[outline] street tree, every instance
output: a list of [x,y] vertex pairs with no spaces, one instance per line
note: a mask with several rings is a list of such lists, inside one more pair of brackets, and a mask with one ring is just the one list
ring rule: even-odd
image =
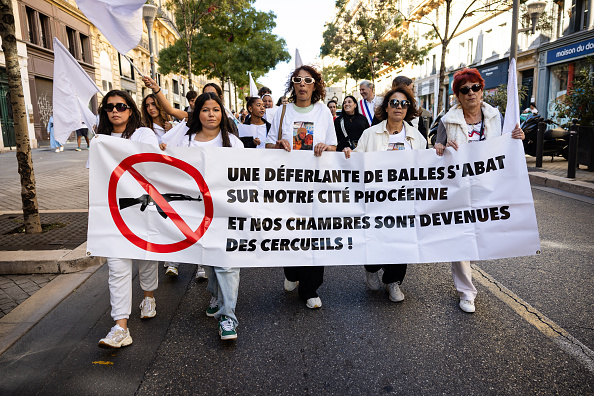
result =
[[14,122],[17,161],[21,182],[21,194],[25,231],[27,233],[41,233],[42,229],[39,215],[30,143],[28,135],[26,107],[21,79],[20,67],[18,62],[17,39],[15,35],[15,24],[14,11],[12,7],[12,0],[0,0],[0,34],[6,65],[6,69]]
[[[431,40],[436,40],[441,46],[441,50],[439,82],[438,111],[443,110],[443,101],[445,88],[444,84],[446,71],[446,65],[445,60],[448,46],[459,30],[463,22],[468,18],[478,14],[495,14],[511,8],[511,4],[509,0],[468,0],[462,3],[464,8],[456,11],[455,15],[452,14],[452,5],[457,0],[441,0],[439,1],[431,1],[424,7],[417,10],[414,15],[406,16],[400,11],[399,12],[406,24],[415,23],[427,25],[431,27],[431,31],[427,34],[427,38]],[[523,3],[527,0],[520,0]]]
[[354,9],[348,7],[349,1],[345,0],[336,0],[336,17],[334,21],[327,23],[323,36],[324,40],[320,52],[322,56],[332,56],[344,62],[347,73],[354,79],[368,79],[375,81],[378,70],[386,66],[400,68],[409,63],[420,63],[429,48],[419,48],[416,40],[408,36],[402,26],[402,18],[398,12],[396,0],[372,0],[361,2]]
[[192,65],[191,54],[194,36],[199,32],[203,23],[209,23],[213,15],[226,11],[230,5],[247,4],[246,0],[168,0],[166,4],[166,8],[173,12],[180,37],[176,44],[184,48],[185,62],[180,62],[184,65],[178,69],[187,72],[189,83],[189,90],[193,89],[192,76]]
[[[192,42],[191,61],[194,72],[211,78],[220,80],[223,88],[227,81],[241,87],[249,83],[247,71],[252,71],[254,78],[264,75],[280,62],[291,60],[290,55],[287,51],[285,41],[271,32],[276,25],[274,13],[257,11],[251,5],[237,4],[227,4],[227,11],[215,13],[210,18],[208,23],[203,24],[200,30],[193,35]],[[164,74],[185,70],[186,58],[185,43],[180,40],[160,52],[159,67],[160,72]]]

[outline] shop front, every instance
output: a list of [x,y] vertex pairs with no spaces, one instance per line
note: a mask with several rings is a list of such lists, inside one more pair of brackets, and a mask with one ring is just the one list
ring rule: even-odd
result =
[[438,88],[439,76],[432,76],[432,77],[420,80],[415,81],[415,92],[419,106],[431,112],[433,119],[435,119],[437,115],[437,103],[436,99],[438,95]]
[[556,103],[564,99],[568,89],[572,87],[574,79],[578,75],[580,70],[587,67],[586,57],[594,54],[594,31],[587,31],[582,33],[573,35],[559,39],[552,43],[544,44],[539,50],[539,75],[544,77],[539,79],[536,102],[541,114],[547,118],[551,118],[561,123],[567,122],[567,120],[556,117],[557,113],[556,107]]

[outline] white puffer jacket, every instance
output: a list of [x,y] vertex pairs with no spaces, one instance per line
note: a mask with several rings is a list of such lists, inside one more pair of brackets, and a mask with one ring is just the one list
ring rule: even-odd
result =
[[[445,127],[447,135],[447,141],[455,141],[458,145],[468,143],[468,125],[465,120],[462,108],[461,108],[459,104],[452,108],[451,108],[441,120]],[[501,136],[502,130],[501,114],[497,109],[482,101],[481,107],[484,117],[484,129],[485,139]]]

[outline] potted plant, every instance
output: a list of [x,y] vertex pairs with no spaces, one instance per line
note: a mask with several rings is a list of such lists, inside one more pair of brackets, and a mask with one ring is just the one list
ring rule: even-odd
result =
[[558,113],[557,116],[569,119],[577,119],[579,124],[578,131],[578,165],[586,165],[589,171],[594,171],[594,56],[586,58],[587,65],[581,69],[576,75],[572,85],[568,87],[566,95],[558,100],[555,105],[555,109]]

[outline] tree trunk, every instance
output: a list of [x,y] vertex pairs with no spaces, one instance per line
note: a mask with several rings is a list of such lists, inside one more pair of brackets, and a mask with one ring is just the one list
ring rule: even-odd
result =
[[233,84],[235,97],[236,111],[238,111],[238,102],[237,87],[235,81]]
[[228,82],[229,90],[228,94],[229,98],[229,106],[228,104],[230,111],[232,107],[232,101],[231,84],[231,80],[229,77]]
[[188,76],[188,90],[193,90],[192,77],[192,71],[191,52],[191,43],[186,45],[187,60]]
[[450,38],[448,37],[449,31],[450,14],[451,8],[451,0],[446,0],[446,4],[445,23],[443,38],[441,43],[442,45],[442,51],[440,64],[439,87],[438,94],[439,92],[438,103],[438,113],[442,111],[444,107],[443,101],[444,97],[445,90],[444,85],[446,68],[445,61],[447,47],[449,44]]
[[18,59],[17,40],[15,36],[15,20],[11,0],[0,0],[0,33],[6,64],[6,68],[12,107],[16,142],[18,167],[21,181],[21,193],[25,230],[29,234],[42,232],[38,209],[30,142],[28,136],[27,117]]

